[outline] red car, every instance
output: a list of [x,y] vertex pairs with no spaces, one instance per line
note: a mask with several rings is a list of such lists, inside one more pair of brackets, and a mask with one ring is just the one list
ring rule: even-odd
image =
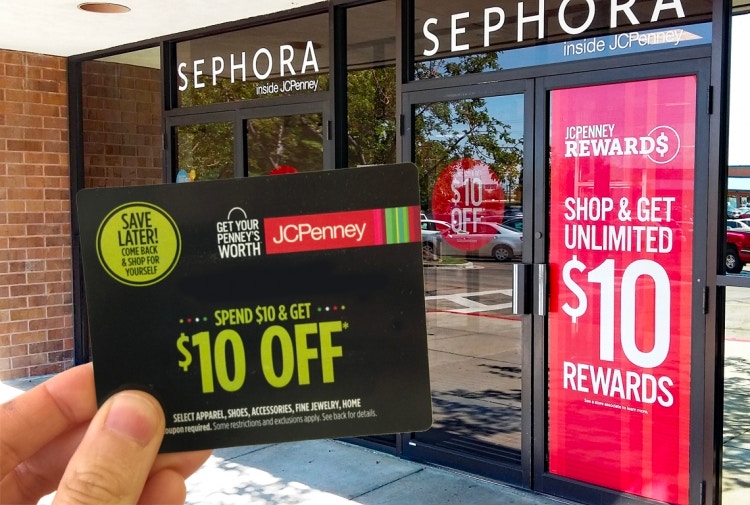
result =
[[737,273],[741,272],[746,263],[750,263],[750,232],[737,231],[728,229],[726,233],[725,268],[727,273]]

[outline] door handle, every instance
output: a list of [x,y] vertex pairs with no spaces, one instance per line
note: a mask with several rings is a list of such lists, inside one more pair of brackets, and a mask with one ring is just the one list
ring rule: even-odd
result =
[[547,316],[547,282],[548,264],[536,264],[536,278],[537,284],[536,288],[537,298],[537,316]]
[[513,264],[512,303],[512,313],[515,315],[524,315],[530,313],[530,306],[529,302],[530,298],[530,291],[528,288],[528,280],[530,279],[531,265],[519,263]]

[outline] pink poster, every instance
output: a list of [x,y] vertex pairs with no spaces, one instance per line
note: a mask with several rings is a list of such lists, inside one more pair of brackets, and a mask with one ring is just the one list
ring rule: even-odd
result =
[[696,78],[685,76],[551,91],[550,231],[549,398],[549,472],[620,491],[670,503],[688,504],[691,340],[693,207],[696,99]]

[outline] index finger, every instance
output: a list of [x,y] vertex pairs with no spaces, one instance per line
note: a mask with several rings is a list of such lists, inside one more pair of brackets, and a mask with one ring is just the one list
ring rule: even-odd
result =
[[96,412],[97,408],[92,364],[88,363],[68,370],[59,374],[29,391],[5,403],[0,405],[0,424],[3,428],[3,435],[0,439],[0,452],[4,455],[0,460],[0,476],[4,477],[20,463],[31,456],[55,438],[82,423],[90,420]]

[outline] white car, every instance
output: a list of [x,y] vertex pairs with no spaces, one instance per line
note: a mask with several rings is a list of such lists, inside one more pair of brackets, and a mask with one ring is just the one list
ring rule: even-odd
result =
[[748,220],[744,219],[728,219],[726,223],[727,229],[732,229],[738,231],[750,231],[750,224],[748,224]]
[[447,222],[436,220],[421,220],[423,250],[427,254],[435,254],[449,256],[490,258],[499,261],[509,261],[522,255],[522,233],[512,228],[492,222],[484,222],[476,223],[476,232],[473,224],[469,226],[470,232],[455,232]]

